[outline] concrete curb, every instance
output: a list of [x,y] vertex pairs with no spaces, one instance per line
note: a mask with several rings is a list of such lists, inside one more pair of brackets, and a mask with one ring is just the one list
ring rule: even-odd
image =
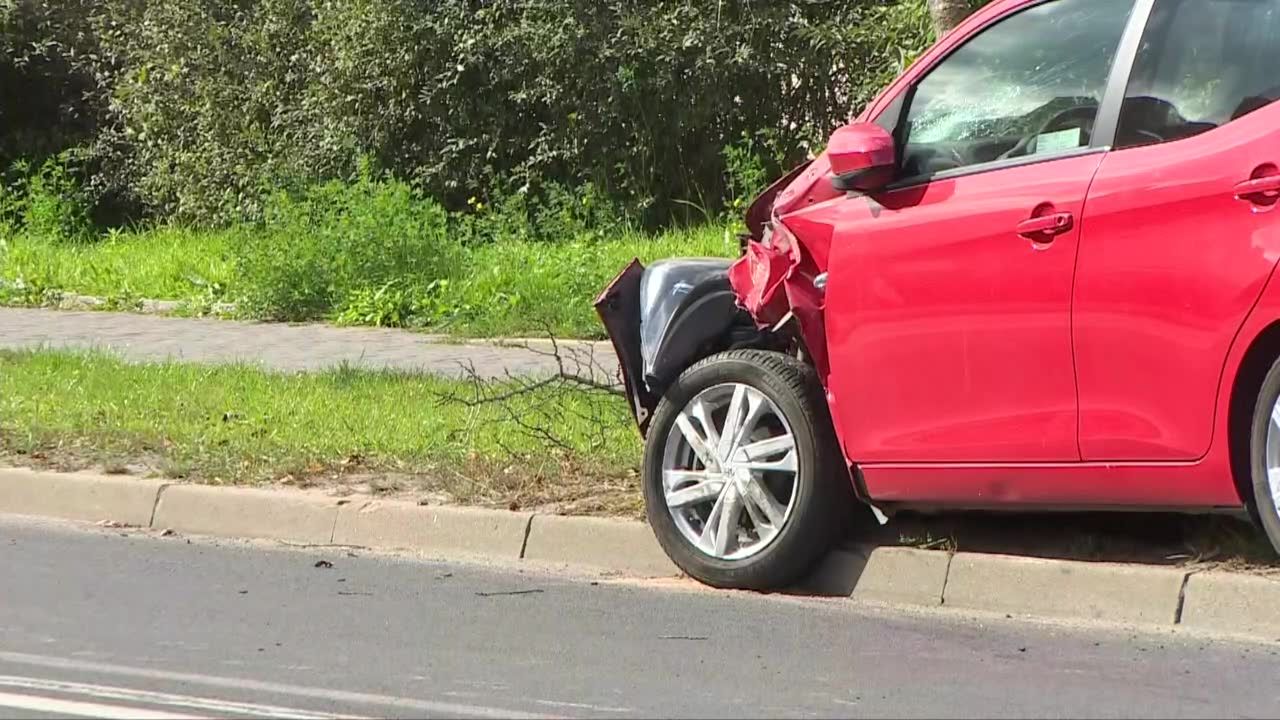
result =
[[1194,573],[1188,578],[1183,609],[1180,620],[1182,625],[1217,632],[1239,634],[1280,640],[1280,579],[1220,572]]
[[336,524],[333,529],[332,542],[337,544],[473,556],[484,556],[515,560],[520,560],[533,514],[474,509],[443,507],[421,507],[401,502],[360,501],[343,506],[338,512]]
[[211,536],[272,539],[311,544],[331,544],[340,502],[334,499],[264,490],[193,485],[170,485],[160,491],[151,527]]
[[605,519],[534,515],[523,559],[592,567],[644,577],[674,577],[680,572],[664,553],[647,524]]
[[855,598],[895,604],[905,604],[925,606],[938,606],[944,603],[944,594],[947,584],[951,558],[948,553],[900,547],[865,548],[867,563],[849,593]]
[[[672,577],[679,574],[644,524],[639,522],[446,507],[421,507],[410,503],[366,499],[349,500],[285,491],[176,484],[126,477],[0,469],[0,513],[117,523],[222,537],[269,539],[319,545],[350,545],[376,549],[416,551],[440,558],[475,557],[557,564],[641,577]],[[900,606],[939,607],[1059,619],[1091,620],[1192,629],[1272,640],[1280,636],[1280,580],[1226,572],[1192,572],[1177,568],[1081,562],[884,547],[854,547],[835,550],[797,590]]]
[[944,596],[945,605],[951,607],[1029,615],[1147,624],[1173,624],[1176,619],[1186,572],[1176,569],[1102,563],[1091,563],[966,553],[958,553],[952,558]]
[[[179,311],[187,304],[185,301],[157,299],[141,299],[122,309],[128,312],[147,315],[170,315]],[[109,303],[107,298],[97,296],[58,292],[56,301],[52,306],[64,310],[97,310],[105,308]],[[210,310],[213,315],[230,315],[236,312],[237,307],[235,303],[218,302],[211,305]]]
[[159,481],[113,476],[49,473],[20,469],[0,469],[0,512],[93,522],[112,521],[129,525],[150,526],[157,498],[165,483]]

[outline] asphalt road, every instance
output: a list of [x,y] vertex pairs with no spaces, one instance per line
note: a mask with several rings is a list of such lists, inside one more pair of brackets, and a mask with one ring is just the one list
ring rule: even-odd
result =
[[692,591],[500,568],[434,563],[323,548],[285,550],[0,518],[0,717],[295,717],[729,716],[1275,716],[1280,713],[1280,658],[1273,647],[1160,633],[1054,627],[1003,620],[987,623],[939,614],[896,614],[843,602]]

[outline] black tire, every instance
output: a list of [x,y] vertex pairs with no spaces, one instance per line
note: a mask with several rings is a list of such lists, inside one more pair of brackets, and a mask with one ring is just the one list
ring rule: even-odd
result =
[[[643,469],[644,491],[648,520],[664,550],[676,565],[693,578],[714,587],[759,590],[781,589],[801,578],[830,547],[839,533],[847,529],[855,502],[848,471],[834,435],[825,398],[814,369],[784,354],[756,350],[737,350],[713,356],[692,366],[667,390],[655,412],[646,443]],[[755,389],[770,399],[789,424],[794,437],[798,463],[794,488],[795,497],[790,516],[769,545],[753,556],[737,560],[719,559],[701,551],[681,533],[668,509],[663,486],[663,462],[667,439],[680,413],[700,392],[726,383],[740,383]]]
[[1264,379],[1255,406],[1250,435],[1250,463],[1253,495],[1251,513],[1261,526],[1276,552],[1280,555],[1280,511],[1270,489],[1267,464],[1267,437],[1273,410],[1280,395],[1280,361],[1277,361]]

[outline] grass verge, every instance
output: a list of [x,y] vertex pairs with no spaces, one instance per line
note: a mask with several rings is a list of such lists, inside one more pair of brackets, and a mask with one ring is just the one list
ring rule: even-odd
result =
[[574,241],[555,243],[506,242],[479,246],[468,252],[465,276],[452,282],[449,292],[441,294],[443,304],[434,314],[434,329],[466,336],[481,337],[543,335],[548,327],[558,336],[580,338],[604,338],[603,330],[592,304],[601,291],[634,257],[646,263],[665,258],[698,256],[725,257],[737,255],[737,239],[723,228],[710,226],[703,228],[669,232],[654,236],[632,233],[604,242]]
[[[447,277],[435,279],[431,292],[406,298],[396,293],[399,286],[372,287],[351,297],[326,319],[361,325],[402,325],[466,337],[544,335],[548,328],[559,337],[594,338],[604,337],[591,303],[607,283],[635,256],[646,262],[673,256],[734,256],[737,252],[736,238],[722,226],[711,225],[653,235],[627,231],[612,239],[569,238],[557,243],[508,240],[458,249],[461,259]],[[21,235],[0,242],[0,303],[39,305],[60,292],[105,297],[109,308],[125,307],[143,298],[182,301],[190,312],[206,312],[214,303],[239,301],[249,291],[236,265],[235,243],[255,242],[252,229],[200,230],[169,227],[129,233],[117,233],[97,243],[78,244]]]
[[48,294],[55,291],[102,297],[117,306],[138,299],[181,300],[193,305],[203,306],[222,299],[234,287],[235,273],[231,250],[236,231],[192,231],[174,227],[164,227],[133,233],[116,233],[96,243],[68,243],[22,234],[0,243],[0,276],[11,289],[0,288],[0,299],[11,302],[38,303]]
[[[208,366],[176,363],[128,364],[106,354],[59,351],[0,351],[0,462],[65,470],[92,468],[215,484],[284,485],[381,494],[427,502],[589,515],[642,517],[638,472],[640,445],[624,402],[616,397],[551,389],[503,404],[472,407],[454,398],[470,396],[470,383],[431,376],[341,368],[314,374],[274,373],[247,366]],[[906,513],[883,528],[859,527],[856,540],[881,545],[906,545],[934,550],[1015,554],[1052,558],[1170,565],[1190,568],[1277,571],[1277,562],[1261,532],[1231,517],[1158,514],[949,514],[929,516]]]
[[[175,363],[133,365],[103,354],[54,351],[0,351],[0,452],[13,463],[71,470],[94,467],[216,484],[286,484],[300,486],[337,486],[412,497],[432,503],[453,503],[580,514],[640,516],[640,496],[636,477],[639,443],[622,399],[560,390],[520,397],[502,406],[470,407],[448,397],[469,392],[465,382],[427,376],[343,368],[316,374],[279,374],[245,366],[203,366]],[[535,418],[563,445],[555,448],[520,425]],[[560,410],[552,416],[541,413],[550,403]]]

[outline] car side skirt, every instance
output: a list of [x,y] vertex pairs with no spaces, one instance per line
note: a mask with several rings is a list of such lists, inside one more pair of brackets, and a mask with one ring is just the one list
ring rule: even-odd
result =
[[1222,474],[1231,472],[1223,463],[1179,463],[971,464],[871,464],[858,466],[866,493],[873,503],[891,505],[901,504],[952,507],[1056,507],[1078,509],[1118,507],[1216,508],[1234,509],[1243,507],[1231,481],[1221,482]]

